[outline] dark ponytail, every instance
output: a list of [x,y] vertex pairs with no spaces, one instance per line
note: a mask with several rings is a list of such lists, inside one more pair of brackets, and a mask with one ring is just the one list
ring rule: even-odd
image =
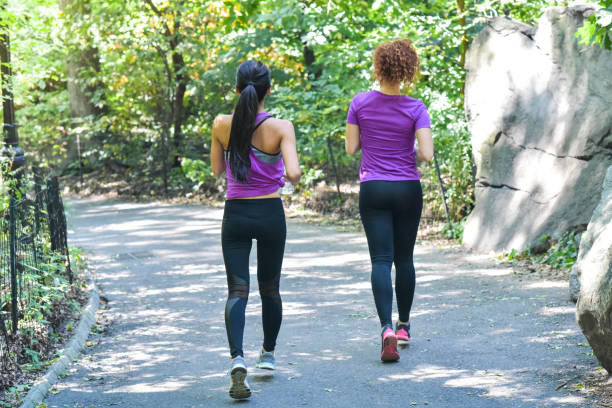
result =
[[259,104],[264,98],[270,86],[270,74],[268,69],[262,62],[249,60],[239,66],[236,76],[236,87],[240,93],[239,98],[234,110],[228,146],[229,163],[231,172],[234,179],[242,183],[247,183],[247,173],[251,166],[250,157],[251,139],[255,124]]

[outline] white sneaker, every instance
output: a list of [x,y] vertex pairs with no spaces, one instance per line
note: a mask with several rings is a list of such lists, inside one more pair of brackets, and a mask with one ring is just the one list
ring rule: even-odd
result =
[[275,369],[275,358],[274,353],[270,352],[263,352],[261,353],[260,354],[259,359],[256,365],[256,367],[260,369],[273,370]]
[[230,372],[230,384],[229,393],[231,398],[238,399],[248,399],[251,395],[251,391],[247,379],[247,367],[242,357],[238,356],[233,360],[232,365]]

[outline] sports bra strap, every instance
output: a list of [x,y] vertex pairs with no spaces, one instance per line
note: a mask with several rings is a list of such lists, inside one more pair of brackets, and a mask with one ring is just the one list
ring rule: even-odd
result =
[[273,117],[274,116],[270,115],[265,117],[257,123],[253,129],[253,132],[264,122],[268,119]]

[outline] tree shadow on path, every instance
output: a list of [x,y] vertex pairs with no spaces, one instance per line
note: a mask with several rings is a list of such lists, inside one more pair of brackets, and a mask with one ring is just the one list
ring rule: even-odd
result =
[[[277,351],[277,369],[273,374],[250,368],[250,381],[254,392],[249,406],[274,407],[384,407],[388,406],[481,407],[585,406],[591,402],[569,381],[596,364],[576,323],[565,283],[542,280],[519,281],[508,267],[500,265],[486,256],[459,250],[421,246],[416,249],[417,288],[412,316],[412,343],[402,351],[398,364],[380,363],[379,327],[369,282],[369,258],[365,238],[359,233],[341,233],[332,228],[289,222],[287,246],[281,283],[284,313]],[[87,348],[68,376],[55,388],[60,392],[45,399],[50,407],[77,406],[182,407],[235,405],[227,393],[229,356],[223,319],[227,289],[220,247],[221,210],[201,207],[78,201],[71,204],[72,222],[71,242],[88,250],[104,295],[109,299],[107,314],[114,323],[96,347]],[[261,304],[257,290],[253,246],[250,294],[244,343],[247,364],[253,368],[262,341]]]

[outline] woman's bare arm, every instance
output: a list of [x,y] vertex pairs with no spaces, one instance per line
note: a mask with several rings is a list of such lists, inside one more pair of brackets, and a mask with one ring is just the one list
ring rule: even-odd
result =
[[299,165],[296,147],[296,139],[293,124],[289,121],[284,120],[279,121],[280,125],[279,131],[281,132],[281,142],[280,147],[285,167],[286,175],[287,179],[295,186],[299,183],[301,176],[301,170]]
[[217,117],[213,123],[211,147],[211,151],[210,155],[211,165],[212,170],[215,176],[219,176],[223,174],[226,168],[225,164],[224,157],[223,145],[219,139],[220,133],[223,127],[221,123],[221,118]]
[[416,137],[418,141],[418,149],[416,149],[416,154],[418,159],[425,161],[431,161],[433,157],[434,153],[433,138],[432,133],[430,128],[421,128],[416,130]]
[[355,125],[356,124],[347,123],[345,138],[345,148],[348,155],[353,155],[360,150],[361,146],[360,141],[360,130],[359,126]]

